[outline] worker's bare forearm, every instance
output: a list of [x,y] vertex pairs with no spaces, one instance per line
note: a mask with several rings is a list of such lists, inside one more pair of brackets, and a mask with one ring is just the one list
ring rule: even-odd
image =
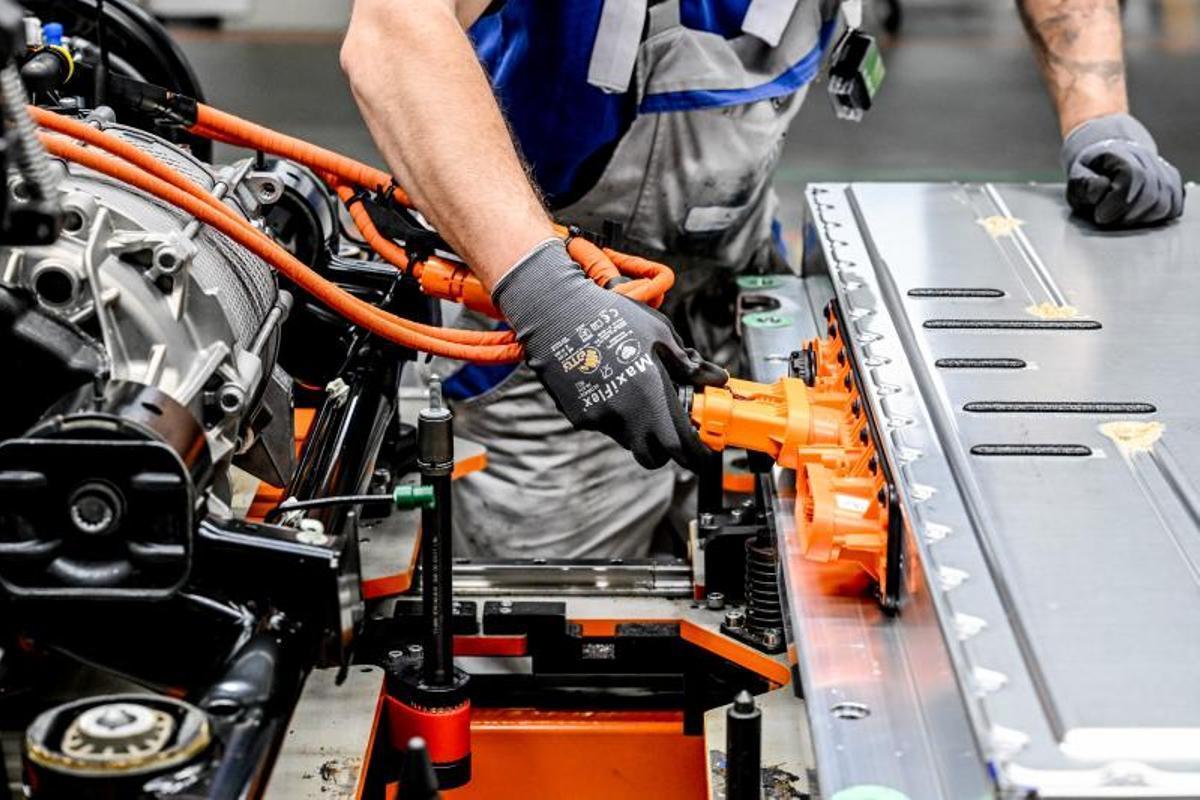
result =
[[1061,131],[1064,135],[1083,122],[1098,116],[1128,111],[1122,43],[1121,15],[1118,0],[1016,0],[1022,19],[1033,43],[1035,53],[1058,113]]
[[342,55],[342,63],[365,120],[388,165],[425,216],[472,267],[489,290],[513,263],[553,232],[552,225],[526,175],[485,74],[462,27],[472,17],[451,0],[356,0]]

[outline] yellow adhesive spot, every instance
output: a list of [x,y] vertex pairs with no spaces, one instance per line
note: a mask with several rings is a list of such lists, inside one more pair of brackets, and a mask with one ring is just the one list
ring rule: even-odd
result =
[[1140,452],[1150,452],[1155,444],[1162,436],[1166,428],[1161,422],[1115,421],[1099,425],[1099,431],[1114,442],[1123,454],[1129,454]]
[[1005,236],[1010,236],[1016,232],[1021,226],[1025,224],[1023,220],[1008,216],[996,215],[994,216],[978,219],[977,222],[986,230],[988,234],[994,238]]
[[1030,314],[1045,320],[1062,319],[1071,319],[1079,316],[1079,310],[1073,306],[1067,305],[1059,305],[1048,301],[1035,305],[1027,306],[1026,311]]

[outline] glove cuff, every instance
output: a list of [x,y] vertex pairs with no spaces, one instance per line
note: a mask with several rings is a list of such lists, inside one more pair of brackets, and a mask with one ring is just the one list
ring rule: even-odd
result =
[[1157,156],[1157,146],[1150,132],[1134,117],[1126,113],[1114,113],[1087,120],[1070,131],[1064,139],[1061,151],[1061,159],[1065,171],[1069,171],[1086,149],[1102,142],[1115,140],[1129,142],[1148,150]]

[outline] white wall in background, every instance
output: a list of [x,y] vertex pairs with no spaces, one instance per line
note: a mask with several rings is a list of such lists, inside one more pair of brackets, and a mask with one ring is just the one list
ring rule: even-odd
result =
[[230,21],[230,27],[239,29],[278,30],[343,30],[349,18],[352,0],[248,0],[251,7],[250,13]]
[[226,17],[234,15],[244,15],[250,10],[253,0],[143,0],[140,4],[145,6],[154,13],[167,17],[194,17],[215,16]]
[[263,30],[342,30],[348,20],[352,0],[140,0],[154,12],[166,16],[220,16],[226,18],[229,28]]

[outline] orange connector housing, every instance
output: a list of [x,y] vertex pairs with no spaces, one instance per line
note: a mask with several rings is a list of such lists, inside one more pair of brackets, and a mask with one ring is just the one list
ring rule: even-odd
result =
[[702,441],[715,451],[735,447],[770,455],[779,466],[795,470],[797,534],[804,557],[817,562],[850,561],[861,565],[881,587],[887,586],[889,508],[887,483],[838,324],[831,310],[827,338],[814,340],[806,345],[812,365],[811,385],[799,378],[784,378],[771,385],[733,379],[724,387],[710,387],[693,399],[691,415]]

